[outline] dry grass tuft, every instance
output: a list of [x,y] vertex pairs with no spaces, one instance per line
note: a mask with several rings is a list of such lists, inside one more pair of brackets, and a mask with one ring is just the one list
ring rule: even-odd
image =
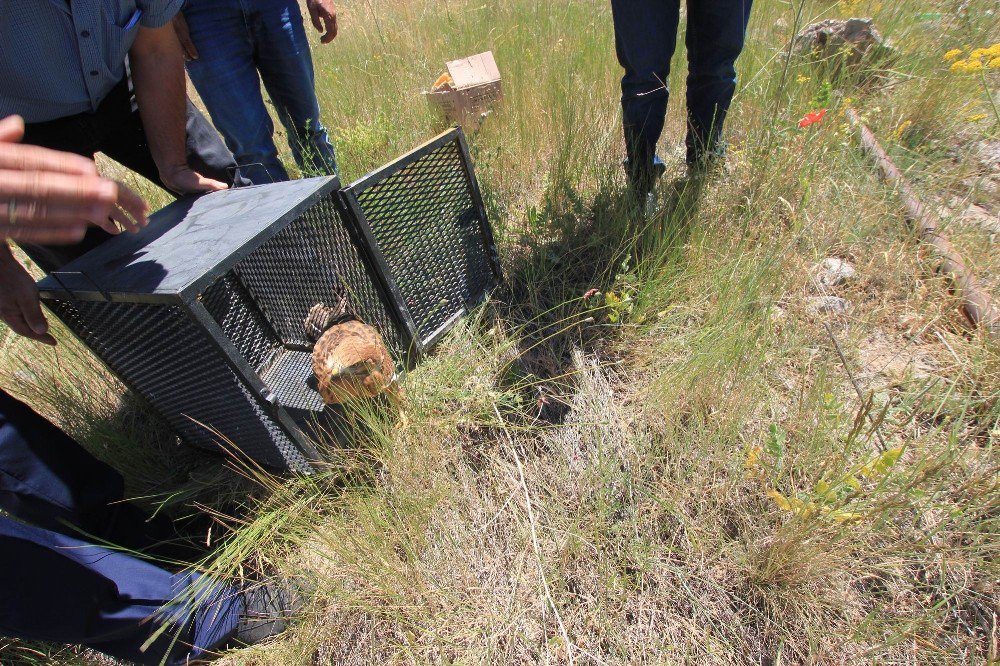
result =
[[[979,79],[950,71],[940,55],[949,48],[988,45],[1000,40],[986,0],[950,5],[852,2],[758,3],[740,70],[742,85],[732,113],[729,168],[703,188],[669,196],[669,214],[643,225],[624,202],[610,9],[598,0],[482,4],[410,0],[342,5],[342,35],[333,47],[316,49],[321,99],[348,180],[411,147],[441,127],[420,96],[446,59],[493,48],[504,75],[506,102],[471,139],[477,169],[506,263],[506,285],[407,379],[403,419],[359,407],[355,448],[328,447],[329,468],[312,479],[278,479],[178,448],[64,332],[54,353],[5,337],[0,379],[128,474],[131,493],[182,515],[209,506],[230,526],[202,567],[220,577],[268,564],[316,583],[313,601],[294,631],[273,643],[225,655],[225,664],[526,663],[592,664],[997,663],[1000,563],[998,462],[1000,359],[995,342],[966,328],[941,278],[928,269],[894,199],[856,148],[840,112],[850,96],[923,194],[944,207],[952,240],[995,294],[1000,274],[993,229],[969,216],[996,214],[996,127],[973,116],[989,108]],[[790,37],[808,20],[868,14],[901,52],[878,86],[858,87],[782,55]],[[102,663],[74,650],[0,643],[4,663]],[[840,286],[821,285],[815,267],[827,256],[850,261],[858,276]],[[675,176],[683,108],[672,104],[664,146]],[[809,300],[832,295],[850,302],[845,313],[818,313]],[[819,107],[830,108],[824,122],[800,131],[797,118]],[[682,90],[685,64],[679,52],[670,84]]]

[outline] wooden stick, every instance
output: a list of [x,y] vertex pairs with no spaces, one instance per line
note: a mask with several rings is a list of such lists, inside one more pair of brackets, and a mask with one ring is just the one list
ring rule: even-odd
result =
[[849,121],[859,132],[863,149],[875,160],[883,179],[895,186],[904,208],[907,222],[913,226],[921,239],[932,247],[938,263],[936,269],[948,277],[952,288],[961,300],[963,314],[974,327],[982,327],[995,336],[1000,334],[1000,316],[989,295],[982,290],[977,280],[939,227],[940,219],[922,203],[903,175],[893,162],[870,129],[861,119],[856,110],[849,108],[844,112]]

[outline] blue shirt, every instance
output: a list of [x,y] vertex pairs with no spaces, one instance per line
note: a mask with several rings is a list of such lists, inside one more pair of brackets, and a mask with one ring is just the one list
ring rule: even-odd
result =
[[165,25],[179,10],[184,0],[0,0],[0,118],[17,113],[27,122],[40,122],[96,110],[100,102],[125,77],[125,59],[141,26],[153,28]]

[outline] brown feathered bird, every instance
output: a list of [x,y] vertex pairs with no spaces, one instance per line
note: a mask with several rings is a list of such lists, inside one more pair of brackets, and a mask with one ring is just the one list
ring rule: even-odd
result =
[[341,404],[354,399],[374,397],[385,391],[394,393],[396,385],[395,365],[379,333],[373,328],[356,319],[349,310],[346,298],[336,306],[327,306],[321,303],[312,307],[304,323],[307,334],[315,343],[312,355],[312,367],[317,381],[319,393],[327,404]]

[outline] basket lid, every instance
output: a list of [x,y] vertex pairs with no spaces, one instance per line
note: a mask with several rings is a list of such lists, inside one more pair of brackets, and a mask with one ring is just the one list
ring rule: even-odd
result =
[[455,89],[462,89],[478,85],[499,81],[501,77],[493,55],[491,51],[482,53],[465,58],[448,62],[446,64],[447,69],[453,80]]
[[324,194],[339,188],[338,178],[330,176],[233,189],[179,199],[150,216],[149,225],[136,234],[123,234],[110,239],[41,280],[38,285],[43,297],[72,298],[80,300],[155,300],[159,297],[192,297],[294,219]]

